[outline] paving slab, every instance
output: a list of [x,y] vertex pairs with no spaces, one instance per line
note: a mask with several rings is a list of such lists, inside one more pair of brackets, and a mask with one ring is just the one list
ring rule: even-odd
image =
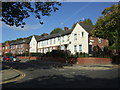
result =
[[4,70],[0,71],[2,72],[2,81],[5,81],[13,79],[21,75],[19,74],[21,73],[14,71],[16,70],[10,69],[6,69],[8,70]]

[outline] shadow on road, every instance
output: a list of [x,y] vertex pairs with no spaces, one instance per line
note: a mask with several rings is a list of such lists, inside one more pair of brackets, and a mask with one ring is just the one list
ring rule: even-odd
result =
[[55,68],[61,68],[66,65],[65,64],[65,63],[56,62],[48,61],[35,60],[31,60],[27,62],[3,62],[2,65],[3,69],[6,65],[7,66],[17,69],[21,69],[20,70],[24,69],[24,70],[29,68],[40,69],[50,69],[54,67]]
[[3,85],[3,88],[118,88],[119,86],[118,80],[119,80],[118,78],[110,79],[106,79],[102,78],[104,79],[96,78],[92,78],[80,75],[77,75],[71,78],[65,77],[67,76],[59,75],[55,75],[51,76],[44,76],[40,77],[30,80],[28,80],[24,82],[19,83],[15,82],[6,84]]

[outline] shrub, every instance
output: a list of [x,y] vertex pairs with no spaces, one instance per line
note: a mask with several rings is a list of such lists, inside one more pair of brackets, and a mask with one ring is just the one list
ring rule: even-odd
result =
[[4,55],[8,56],[12,56],[12,53],[7,53]]
[[30,53],[30,56],[39,56],[39,57],[44,55],[42,54],[44,53]]

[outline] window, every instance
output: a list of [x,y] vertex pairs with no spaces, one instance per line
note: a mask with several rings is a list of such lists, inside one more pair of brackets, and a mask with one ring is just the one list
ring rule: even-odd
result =
[[60,37],[58,37],[58,41],[60,41]]
[[48,40],[46,41],[47,43],[48,46]]
[[56,50],[56,47],[53,47],[53,50]]
[[52,39],[50,39],[50,44],[52,44]]
[[50,47],[50,53],[52,51],[52,47]]
[[55,37],[54,39],[54,45],[55,43]]
[[77,45],[74,45],[74,52],[77,52]]
[[77,40],[77,34],[74,34],[74,40]]
[[70,34],[69,36],[68,34],[67,39],[68,37],[67,41],[69,41]]
[[101,39],[99,37],[98,39],[98,43],[101,43]]
[[61,50],[64,50],[66,48],[63,46],[61,46]]
[[79,52],[82,52],[82,45],[79,45]]
[[82,37],[84,37],[84,32],[82,32]]
[[64,35],[62,38],[62,42],[64,42]]

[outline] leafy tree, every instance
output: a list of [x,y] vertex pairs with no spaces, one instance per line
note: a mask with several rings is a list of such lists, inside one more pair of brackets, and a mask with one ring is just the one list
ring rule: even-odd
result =
[[105,8],[102,12],[103,16],[100,16],[97,21],[95,25],[95,27],[93,31],[92,30],[92,35],[94,36],[108,39],[109,41],[110,46],[113,46],[113,44],[115,48],[116,46],[117,51],[120,45],[120,2],[116,5],[113,4],[111,7]]
[[[87,18],[89,19],[86,19],[82,21],[80,20],[78,23],[82,23],[81,22],[87,25],[94,26],[91,19]],[[73,28],[75,27],[77,23],[76,23],[74,23],[71,29],[75,29]]]
[[[58,6],[59,6],[62,4],[58,2],[2,2],[2,21],[5,23],[10,26],[14,26],[15,25],[17,27],[21,26],[21,28],[24,28],[25,23],[26,24],[24,20],[25,19],[29,17],[30,17],[30,13],[34,15],[35,15],[35,16],[39,21],[40,19],[40,24],[44,24],[43,23],[41,20],[41,16],[50,16],[51,14],[51,12],[56,12],[58,10]],[[1,7],[0,9],[1,11]]]
[[89,19],[85,19],[83,22],[83,23],[88,25],[93,26],[92,20],[88,18]]
[[63,31],[61,28],[55,28],[51,33],[50,31],[50,36],[52,34],[64,32]]

